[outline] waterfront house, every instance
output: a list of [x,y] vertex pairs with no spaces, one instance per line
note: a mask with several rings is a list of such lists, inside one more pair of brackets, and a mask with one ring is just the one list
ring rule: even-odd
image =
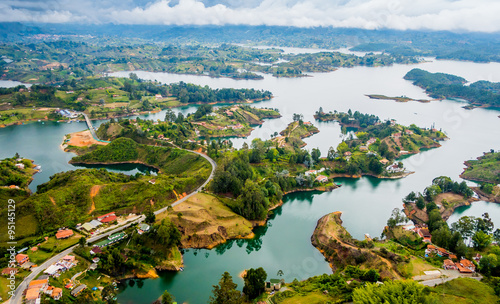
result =
[[317,176],[315,180],[321,183],[324,183],[328,182],[328,177],[327,177],[323,175],[318,175],[320,176]]
[[22,170],[25,168],[24,164],[20,163],[16,164],[15,163],[15,167]]
[[284,284],[284,280],[282,279],[270,279],[269,281],[265,283],[265,290],[268,292],[273,291],[277,291],[281,289],[282,284]]
[[74,235],[74,234],[73,230],[69,229],[62,229],[58,231],[55,236],[57,240],[58,239],[65,239],[70,237]]
[[29,262],[29,256],[25,254],[20,254],[22,253],[18,254],[17,254],[15,258],[17,263],[20,265],[22,265],[27,262]]
[[443,265],[443,269],[450,270],[456,270],[457,268],[457,267],[453,261],[449,259],[445,259],[447,260],[444,260]]
[[82,284],[80,285],[71,291],[71,295],[75,297],[77,297],[81,292],[87,288],[88,287],[84,284]]

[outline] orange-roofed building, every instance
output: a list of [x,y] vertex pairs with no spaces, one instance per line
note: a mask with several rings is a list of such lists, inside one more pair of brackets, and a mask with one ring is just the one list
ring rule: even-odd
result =
[[26,300],[28,301],[35,300],[39,298],[40,294],[39,290],[35,288],[31,288],[33,289],[28,289],[26,293]]
[[52,292],[52,298],[55,300],[59,300],[61,298],[62,294],[62,289],[60,288],[54,288]]
[[455,259],[456,261],[457,257],[457,256],[453,254],[449,254],[449,259],[453,259],[451,260]]
[[59,230],[56,234],[56,239],[63,239],[68,238],[74,235],[74,234],[73,230],[69,229],[65,229],[63,230]]
[[475,272],[475,266],[471,261],[466,259],[464,259],[460,260],[460,262],[461,266],[472,271],[473,272]]
[[20,265],[22,265],[27,262],[29,261],[29,256],[25,254],[17,254],[15,258],[17,263]]
[[44,292],[48,287],[48,279],[44,279],[42,280],[34,280],[30,282],[28,289],[32,289],[35,288]]
[[450,254],[443,248],[439,248],[438,246],[437,250],[437,254],[440,256],[447,256]]
[[450,270],[456,270],[457,268],[457,267],[453,261],[449,259],[445,259],[447,260],[444,260],[443,265],[443,269]]

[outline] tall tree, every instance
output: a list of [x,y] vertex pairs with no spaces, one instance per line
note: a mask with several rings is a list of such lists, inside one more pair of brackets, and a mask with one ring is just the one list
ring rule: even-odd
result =
[[244,277],[245,286],[244,284],[243,292],[250,300],[254,299],[264,292],[265,288],[265,281],[267,277],[267,274],[263,268],[261,267],[256,269],[250,268]]
[[173,304],[174,302],[174,298],[166,289],[162,295],[161,302],[163,304]]
[[236,290],[237,284],[234,283],[231,276],[228,272],[224,272],[220,280],[218,285],[214,285],[212,290],[213,296],[210,297],[209,304],[236,304],[243,303],[243,298],[241,295],[240,291]]

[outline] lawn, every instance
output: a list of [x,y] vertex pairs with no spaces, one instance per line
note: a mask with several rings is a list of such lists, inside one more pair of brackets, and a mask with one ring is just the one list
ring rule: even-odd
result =
[[74,234],[74,235],[66,239],[57,240],[54,236],[50,237],[49,238],[46,242],[42,243],[39,247],[44,249],[51,250],[55,250],[56,252],[60,252],[69,247],[76,244],[82,236],[81,234],[77,233]]
[[314,304],[327,303],[332,300],[331,298],[324,294],[320,292],[312,292],[305,295],[298,295],[288,298],[279,303],[284,304]]
[[494,293],[494,290],[489,286],[476,280],[469,278],[459,278],[437,286],[433,290],[437,295],[439,299],[439,303],[450,304],[470,304],[474,303],[481,304],[498,303],[499,299]]

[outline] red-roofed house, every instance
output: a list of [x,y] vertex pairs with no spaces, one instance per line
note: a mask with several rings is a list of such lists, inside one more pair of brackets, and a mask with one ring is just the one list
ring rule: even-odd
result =
[[116,220],[117,216],[116,218],[115,212],[112,212],[101,216],[97,218],[100,222],[104,223],[108,223],[113,221]]
[[65,239],[70,237],[74,235],[74,234],[73,230],[69,229],[65,229],[63,230],[59,230],[56,234],[56,239]]
[[465,268],[473,272],[475,272],[475,265],[470,261],[466,259],[462,259],[461,261],[460,259],[460,265]]
[[54,300],[59,300],[61,298],[62,294],[62,289],[60,288],[54,288],[52,292],[52,295],[51,295]]
[[399,133],[395,133],[391,135],[393,138],[400,138],[401,136],[401,132],[397,132]]
[[2,275],[9,276],[10,276],[12,272],[14,275],[17,274],[18,270],[17,268],[6,268],[2,270]]
[[26,293],[26,301],[29,301],[38,299],[40,297],[40,293],[38,289],[34,288],[30,288],[32,289],[28,289]]
[[450,254],[443,248],[439,248],[438,246],[437,251],[438,256],[444,257],[442,256],[447,256]]
[[457,268],[457,267],[453,261],[449,259],[445,259],[447,260],[444,260],[443,265],[443,269],[450,270],[456,270]]
[[25,254],[17,254],[15,258],[16,258],[16,262],[20,265],[22,265],[27,262],[29,261],[29,256]]
[[429,228],[421,228],[417,230],[418,235],[423,238],[424,242],[431,242],[431,237],[432,237],[428,229]]
[[96,246],[92,248],[90,252],[92,254],[98,254],[102,253],[102,251],[100,247],[99,247]]
[[44,279],[40,280],[35,280],[31,281],[28,287],[28,289],[36,289],[40,291],[45,292],[47,289],[49,285],[48,283],[48,279]]
[[324,183],[328,182],[328,177],[327,177],[323,175],[318,175],[320,176],[317,176],[315,180],[321,183]]

